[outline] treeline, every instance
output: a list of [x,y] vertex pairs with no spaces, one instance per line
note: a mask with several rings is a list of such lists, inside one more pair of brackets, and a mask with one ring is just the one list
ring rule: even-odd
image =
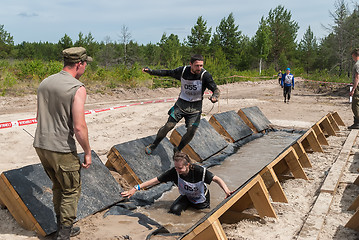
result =
[[[251,38],[243,34],[239,28],[232,13],[222,19],[215,29],[208,27],[205,19],[201,15],[197,20],[186,39],[182,42],[177,35],[164,33],[158,43],[138,44],[131,36],[130,32],[126,26],[122,27],[119,41],[113,41],[108,37],[103,41],[97,42],[90,32],[86,35],[80,32],[77,40],[73,40],[66,33],[57,43],[41,42],[25,42],[15,45],[11,34],[6,31],[4,25],[0,25],[0,82],[0,87],[4,88],[6,76],[13,81],[19,77],[30,79],[39,79],[46,76],[61,67],[61,50],[74,46],[83,46],[88,50],[88,54],[94,57],[95,61],[91,64],[88,78],[99,79],[96,81],[107,81],[107,86],[113,88],[124,82],[129,82],[145,78],[140,70],[143,65],[158,68],[174,68],[188,63],[190,56],[196,52],[205,56],[205,67],[216,79],[244,72],[248,75],[266,75],[271,76],[281,69],[291,67],[296,75],[310,75],[312,79],[325,80],[348,81],[351,73],[352,62],[350,53],[352,49],[359,46],[359,6],[355,5],[351,11],[344,0],[336,0],[335,5],[335,10],[331,15],[333,19],[333,24],[328,26],[328,35],[322,39],[317,39],[309,25],[302,39],[298,43],[297,36],[299,26],[297,22],[293,20],[291,11],[280,5],[269,11],[267,16],[263,16],[260,20],[255,35]],[[36,75],[39,70],[40,74]]]

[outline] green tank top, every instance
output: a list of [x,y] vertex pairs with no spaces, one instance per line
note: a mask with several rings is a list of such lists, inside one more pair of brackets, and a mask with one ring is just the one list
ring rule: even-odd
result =
[[38,121],[34,140],[33,146],[39,148],[57,152],[64,152],[64,153],[76,151],[76,144],[73,136],[74,132],[72,114],[71,110],[74,97],[77,91],[83,84],[66,71],[62,71],[45,79],[40,83],[37,94],[37,107],[38,111],[37,120]]

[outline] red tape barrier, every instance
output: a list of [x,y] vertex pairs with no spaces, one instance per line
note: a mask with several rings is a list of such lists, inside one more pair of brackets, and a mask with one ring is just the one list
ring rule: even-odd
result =
[[[134,106],[147,104],[156,103],[168,102],[175,101],[178,99],[176,98],[168,98],[170,99],[165,99],[157,100],[142,102],[135,103],[113,107],[102,109],[98,109],[85,111],[85,115],[97,113],[99,113],[107,111],[114,110],[122,108]],[[29,119],[20,120],[14,121],[4,122],[0,123],[0,129],[10,128],[14,127],[18,127],[27,125],[36,124],[37,122],[36,118],[31,118]]]

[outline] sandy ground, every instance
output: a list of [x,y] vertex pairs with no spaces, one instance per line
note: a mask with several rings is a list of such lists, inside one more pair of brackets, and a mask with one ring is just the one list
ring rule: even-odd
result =
[[[214,113],[254,106],[258,106],[271,122],[275,125],[293,128],[309,128],[322,117],[331,111],[337,111],[347,125],[352,124],[352,115],[346,91],[323,92],[322,90],[306,88],[301,80],[297,80],[298,84],[293,92],[290,104],[284,104],[282,94],[282,90],[274,79],[270,81],[237,83],[220,86],[222,95],[219,104],[213,105],[206,99],[203,110],[204,117],[208,119]],[[236,224],[223,226],[229,239],[296,239],[298,234],[317,195],[317,191],[331,165],[336,158],[349,132],[343,128],[339,136],[329,138],[330,145],[325,147],[325,153],[314,153],[308,154],[314,168],[304,170],[311,180],[307,181],[296,179],[286,180],[282,185],[289,201],[287,204],[274,203],[274,207],[278,215],[277,219],[266,218],[260,221],[244,220]],[[100,157],[103,162],[107,162],[107,153],[113,145],[154,134],[166,122],[168,109],[172,106],[173,102],[159,103],[133,106],[100,113],[87,115],[86,119],[88,124],[91,147]],[[350,184],[357,176],[356,170],[359,164],[359,151],[357,143],[352,150],[355,154],[351,157],[345,173],[343,182],[339,188],[319,239],[359,239],[359,235],[354,231],[343,228],[345,224],[354,213],[346,210],[359,193],[359,187],[354,185]],[[0,172],[21,167],[32,164],[40,163],[32,146],[32,136],[35,131],[36,125],[29,126],[0,129],[0,145],[1,151]],[[75,239],[144,239],[149,230],[139,226],[136,231],[132,231],[130,226],[137,223],[127,217],[119,216],[114,216],[103,218],[103,213],[98,213],[76,223],[82,227],[83,233]],[[86,106],[87,110],[111,107],[148,100],[172,98],[178,96],[179,88],[153,90],[143,89],[128,90],[120,88],[111,94],[103,95],[89,95]],[[36,117],[36,96],[26,96],[22,97],[0,97],[0,123]],[[6,209],[0,209],[0,239],[40,239],[35,233],[22,229]]]

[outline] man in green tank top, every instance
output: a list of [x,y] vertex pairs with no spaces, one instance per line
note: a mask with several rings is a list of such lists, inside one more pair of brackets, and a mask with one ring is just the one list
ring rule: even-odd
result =
[[352,58],[355,63],[353,67],[352,81],[353,85],[352,90],[349,95],[352,96],[352,110],[354,117],[354,124],[348,127],[350,129],[359,129],[359,92],[358,88],[359,80],[359,48],[357,48],[352,51]]
[[[93,61],[91,57],[87,56],[85,48],[79,47],[74,47],[63,50],[64,64],[63,70],[43,80],[40,84],[37,93],[37,126],[33,145],[47,174],[53,183],[53,201],[58,227],[55,239],[67,239],[80,233],[79,227],[72,227],[77,215],[77,206],[81,191],[80,169],[90,167],[92,161],[91,156],[91,150],[88,137],[88,129],[85,121],[84,106],[86,98],[86,90],[83,84],[79,80],[85,70],[87,62]],[[78,157],[74,135],[84,151],[84,163],[80,164],[80,161]]]

